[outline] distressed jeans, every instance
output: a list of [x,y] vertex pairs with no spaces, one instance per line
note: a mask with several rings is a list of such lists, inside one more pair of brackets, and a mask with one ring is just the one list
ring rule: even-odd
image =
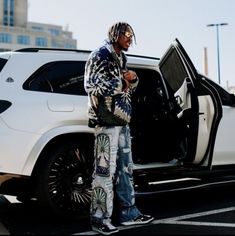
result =
[[104,127],[95,127],[95,160],[92,186],[91,217],[91,222],[99,222],[112,221],[110,220],[113,210],[114,188],[119,204],[120,222],[124,222],[136,217],[141,214],[135,205],[135,197],[132,172],[133,165],[131,147],[130,130],[128,125],[126,126]]

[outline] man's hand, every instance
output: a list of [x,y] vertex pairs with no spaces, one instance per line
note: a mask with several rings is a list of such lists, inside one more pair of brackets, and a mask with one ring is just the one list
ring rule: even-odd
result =
[[134,82],[137,78],[137,76],[135,72],[131,70],[128,70],[123,72],[123,77],[126,81],[131,82],[131,81]]
[[123,72],[123,79],[125,84],[123,88],[123,91],[126,92],[127,92],[128,89],[130,85],[130,83],[135,83],[137,79],[137,76],[135,72],[131,70],[127,70]]

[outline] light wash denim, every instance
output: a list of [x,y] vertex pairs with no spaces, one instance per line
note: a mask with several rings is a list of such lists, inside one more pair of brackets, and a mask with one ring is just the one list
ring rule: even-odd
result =
[[93,178],[92,187],[93,187],[91,207],[91,222],[103,222],[112,221],[110,220],[113,210],[113,200],[114,194],[113,190],[115,189],[119,204],[120,222],[126,221],[136,217],[141,214],[135,205],[135,196],[133,184],[133,178],[132,174],[133,165],[131,147],[130,129],[128,125],[124,126],[106,127],[96,127],[95,130],[95,160]]

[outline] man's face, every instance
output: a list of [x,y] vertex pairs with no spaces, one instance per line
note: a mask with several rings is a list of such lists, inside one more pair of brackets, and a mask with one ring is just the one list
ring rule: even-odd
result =
[[120,33],[117,43],[118,45],[121,49],[122,50],[127,51],[130,46],[132,42],[133,33],[131,29],[129,28],[127,28],[126,31]]

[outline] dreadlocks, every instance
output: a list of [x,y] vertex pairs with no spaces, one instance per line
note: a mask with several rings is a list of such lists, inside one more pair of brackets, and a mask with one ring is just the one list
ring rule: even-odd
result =
[[111,43],[117,42],[119,35],[123,32],[128,31],[126,30],[131,30],[131,32],[133,35],[135,43],[136,43],[136,40],[133,28],[127,23],[125,22],[118,22],[114,24],[113,24],[110,28],[108,32],[108,37]]

